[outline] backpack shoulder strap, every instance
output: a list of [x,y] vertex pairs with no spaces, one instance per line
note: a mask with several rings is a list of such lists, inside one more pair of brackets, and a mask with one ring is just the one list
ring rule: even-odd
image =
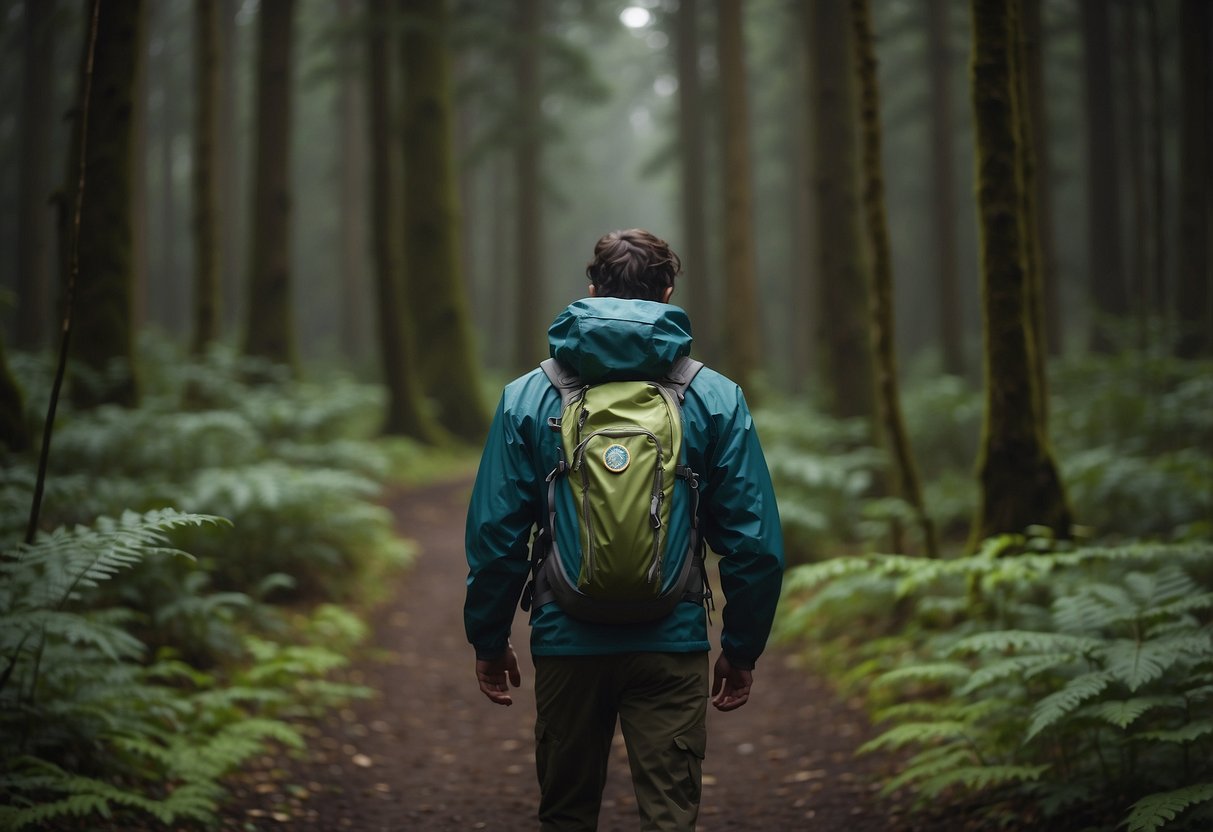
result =
[[581,378],[569,370],[554,358],[548,358],[540,363],[540,367],[551,383],[561,393],[562,411],[578,391],[585,385]]
[[671,367],[664,380],[665,384],[678,395],[679,404],[685,399],[686,392],[694,378],[705,365],[700,361],[693,359],[688,356],[681,356]]

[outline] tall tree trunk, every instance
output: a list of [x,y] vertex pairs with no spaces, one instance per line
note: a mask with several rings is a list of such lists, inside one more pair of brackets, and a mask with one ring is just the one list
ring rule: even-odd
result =
[[149,298],[151,290],[151,267],[150,234],[153,226],[149,174],[151,166],[151,128],[150,117],[152,65],[149,42],[156,9],[154,5],[147,10],[141,31],[139,48],[142,59],[137,73],[133,116],[133,154],[132,219],[132,319],[135,332],[143,329],[149,321]]
[[[142,0],[102,0],[94,58],[88,129],[83,151],[88,183],[81,209],[79,236],[79,272],[75,300],[74,344],[77,364],[90,370],[95,384],[78,377],[72,388],[72,399],[79,408],[106,403],[133,406],[137,400],[131,319],[132,303],[132,175],[134,95],[141,51],[144,10]],[[77,110],[68,190],[73,193],[78,176],[81,122]],[[118,375],[102,374],[117,363]]]
[[895,324],[891,254],[887,222],[882,164],[879,86],[869,0],[850,0],[855,56],[860,92],[860,116],[863,172],[863,199],[872,254],[871,336],[875,361],[878,409],[893,462],[895,493],[913,508],[922,536],[924,551],[930,558],[939,555],[934,525],[926,510],[916,464],[901,410],[895,343]]
[[160,92],[159,151],[160,173],[160,196],[156,215],[159,225],[159,255],[156,271],[149,282],[149,305],[152,318],[169,332],[181,332],[187,328],[180,316],[178,285],[187,283],[182,277],[184,270],[178,251],[181,247],[178,194],[174,173],[176,139],[183,119],[177,91],[180,83],[176,69],[177,56],[173,54],[170,35],[175,21],[165,19],[175,15],[176,10],[165,4],[157,4],[155,24],[160,30],[162,46],[156,61],[153,75]]
[[1029,340],[1029,359],[1036,392],[1033,398],[1036,405],[1035,416],[1042,434],[1047,435],[1048,412],[1047,391],[1047,363],[1048,347],[1044,333],[1045,310],[1044,278],[1040,240],[1041,225],[1037,210],[1037,198],[1040,191],[1036,152],[1037,143],[1045,138],[1038,129],[1035,117],[1043,112],[1043,102],[1034,101],[1030,81],[1030,61],[1040,55],[1030,51],[1023,19],[1023,0],[1013,0],[1009,4],[1008,18],[1010,30],[1011,68],[1015,97],[1014,106],[1019,194],[1020,238],[1024,268],[1025,326]]
[[[366,279],[365,255],[367,243],[365,177],[366,167],[364,125],[368,122],[362,113],[364,105],[357,63],[359,59],[358,41],[352,36],[343,34],[338,42],[340,79],[336,103],[339,136],[340,226],[339,230],[342,283],[340,318],[340,341],[343,354],[350,360],[360,360],[365,356],[367,344],[365,337]],[[346,26],[354,27],[359,19],[359,4],[354,0],[340,0],[340,18]]]
[[377,302],[378,332],[383,379],[388,391],[388,407],[383,427],[383,433],[409,436],[429,443],[439,435],[427,412],[417,364],[417,347],[414,341],[413,320],[407,313],[402,241],[401,236],[403,184],[400,173],[400,148],[392,129],[391,102],[392,57],[389,48],[389,0],[369,0],[370,24],[367,28],[367,108],[371,158],[370,207]]
[[7,362],[3,341],[0,337],[0,460],[4,459],[5,451],[15,453],[27,450],[31,445],[31,435],[25,412],[23,393],[12,375]]
[[1130,261],[1130,294],[1138,331],[1138,349],[1146,349],[1148,322],[1151,314],[1149,268],[1149,233],[1146,191],[1146,156],[1143,129],[1146,118],[1142,96],[1141,50],[1139,45],[1138,6],[1134,1],[1120,4],[1119,27],[1120,51],[1125,68],[1125,100],[1127,104],[1124,121],[1124,131],[1127,135],[1127,168],[1129,175],[1131,232],[1128,236]]
[[978,468],[981,489],[979,510],[974,523],[971,546],[994,534],[1023,531],[1034,523],[1049,526],[1061,537],[1069,536],[1071,515],[1047,439],[1038,418],[1040,390],[1033,375],[1031,329],[1026,322],[1028,308],[1022,232],[1031,227],[1022,221],[1017,126],[1013,21],[1006,0],[972,0],[973,37],[972,97],[976,128],[978,194],[986,382],[985,411]]
[[951,93],[950,0],[929,0],[929,68],[931,84],[931,102],[932,194],[935,242],[935,254],[937,259],[939,335],[943,372],[963,377],[965,369],[957,248],[955,176]]
[[289,238],[291,197],[290,162],[293,0],[261,0],[257,68],[256,143],[253,171],[254,183],[252,254],[248,283],[247,321],[245,340],[245,353],[295,368],[297,362],[293,319]]
[[679,152],[681,179],[681,203],[683,242],[679,249],[683,267],[683,277],[679,279],[675,303],[683,303],[690,317],[695,335],[695,352],[701,359],[710,361],[715,358],[713,339],[715,332],[710,275],[708,269],[705,183],[706,171],[704,140],[705,136],[703,98],[699,60],[700,49],[697,0],[680,0],[676,20],[679,124]]
[[812,139],[811,166],[815,184],[816,248],[818,253],[817,276],[820,293],[816,305],[823,384],[832,414],[841,417],[873,417],[875,412],[875,388],[867,319],[868,291],[859,210],[855,88],[851,64],[849,10],[844,2],[815,2],[804,4],[808,38],[810,103]]
[[46,346],[51,322],[51,231],[54,219],[51,203],[50,137],[53,129],[54,32],[52,19],[56,11],[56,3],[45,0],[24,0],[23,76],[20,130],[19,203],[17,238],[17,294],[21,311],[16,319],[15,344],[18,348],[32,350]]
[[422,377],[427,394],[435,401],[441,425],[462,440],[481,441],[487,426],[467,309],[466,290],[459,263],[459,217],[452,137],[453,110],[447,40],[449,34],[447,6],[444,0],[404,0],[402,8],[413,15],[416,24],[407,28],[403,39],[404,89],[405,275],[412,288],[410,299],[417,314]]
[[193,218],[195,253],[192,353],[202,356],[209,344],[218,338],[221,306],[219,274],[220,253],[219,248],[217,204],[218,180],[217,161],[217,114],[219,105],[220,27],[220,0],[195,0],[195,108],[193,174]]
[[238,331],[243,308],[242,275],[244,261],[241,246],[248,195],[242,188],[240,127],[238,113],[238,32],[237,21],[241,0],[221,0],[220,41],[228,60],[221,62],[219,70],[220,97],[217,117],[219,149],[217,153],[220,213],[219,217],[221,292],[224,302],[221,310],[223,329],[228,332]]
[[1162,61],[1163,43],[1159,24],[1157,3],[1145,3],[1149,38],[1150,112],[1151,194],[1152,202],[1151,247],[1152,255],[1151,310],[1165,320],[1168,316],[1167,268],[1166,185],[1164,123],[1164,96],[1162,74]]
[[543,265],[541,231],[541,125],[539,61],[542,18],[541,0],[516,0],[516,38],[515,77],[517,138],[514,157],[517,236],[515,251],[515,272],[516,296],[514,336],[514,369],[518,370],[535,365],[543,356],[544,334],[538,311],[541,306]]
[[752,174],[749,155],[749,117],[741,0],[718,0],[718,41],[723,129],[724,223],[724,336],[731,345],[724,364],[736,382],[748,390],[752,374],[760,367],[760,315],[758,306],[753,224]]
[[1094,318],[1091,335],[1091,349],[1106,352],[1115,348],[1115,339],[1111,328],[1128,314],[1128,295],[1122,266],[1117,136],[1112,83],[1112,47],[1110,29],[1110,4],[1105,0],[1081,0],[1086,92],[1088,202],[1088,278]]
[[1213,313],[1210,308],[1211,255],[1210,248],[1213,219],[1213,158],[1210,146],[1213,141],[1213,74],[1210,63],[1213,52],[1213,6],[1204,0],[1182,0],[1180,8],[1181,116],[1180,139],[1180,225],[1176,295],[1179,336],[1176,348],[1178,357],[1191,358],[1213,355]]
[[1040,352],[1040,361],[1044,362],[1048,355],[1059,356],[1062,352],[1064,331],[1056,253],[1050,149],[1044,78],[1042,0],[1022,0],[1021,17],[1027,105],[1032,154],[1034,160],[1033,195],[1035,219],[1039,304],[1042,310],[1037,340],[1043,347]]

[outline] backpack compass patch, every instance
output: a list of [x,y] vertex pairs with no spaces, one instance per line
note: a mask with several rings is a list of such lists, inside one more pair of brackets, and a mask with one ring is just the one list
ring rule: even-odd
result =
[[631,461],[631,455],[627,448],[620,444],[616,443],[610,445],[603,451],[602,456],[604,464],[608,471],[618,474],[627,469]]

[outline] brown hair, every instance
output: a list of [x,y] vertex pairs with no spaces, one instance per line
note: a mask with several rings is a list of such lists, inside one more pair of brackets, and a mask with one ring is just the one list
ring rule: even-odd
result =
[[681,272],[681,261],[665,241],[642,229],[630,229],[607,233],[596,243],[593,260],[587,265],[586,274],[594,287],[597,296],[662,301],[667,288],[672,287],[676,276]]

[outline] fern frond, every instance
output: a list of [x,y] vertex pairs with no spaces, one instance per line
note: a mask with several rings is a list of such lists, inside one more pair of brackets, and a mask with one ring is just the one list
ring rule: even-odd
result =
[[951,649],[951,653],[981,653],[1015,651],[1030,651],[1036,653],[1059,653],[1074,657],[1085,655],[1094,651],[1102,645],[1102,640],[1095,638],[1062,633],[1013,630],[999,630],[974,635],[961,640]]
[[872,684],[876,687],[896,687],[907,682],[956,684],[968,679],[972,671],[967,665],[957,662],[946,662],[942,661],[924,664],[915,664],[895,669],[882,674]]
[[1177,817],[1190,807],[1213,799],[1213,783],[1203,783],[1171,791],[1153,794],[1136,802],[1126,820],[1128,832],[1155,832]]
[[976,762],[976,755],[971,749],[961,745],[947,745],[925,750],[911,757],[900,773],[887,781],[879,792],[882,797],[887,797],[904,787],[923,780],[927,780],[937,776],[944,772],[969,766]]
[[864,754],[883,749],[894,750],[909,745],[928,745],[943,741],[967,740],[969,736],[969,726],[963,722],[951,720],[907,723],[896,726],[864,744],[857,750],[857,754]]
[[1053,725],[1074,711],[1081,704],[1091,698],[1100,694],[1113,680],[1112,675],[1106,671],[1094,671],[1073,678],[1061,689],[1041,699],[1034,708],[1032,718],[1024,738],[1025,742],[1029,741],[1043,730]]
[[1175,664],[1189,658],[1213,657],[1213,640],[1210,632],[1174,634],[1161,638],[1144,641],[1129,639],[1119,639],[1112,642],[1100,651],[1105,661],[1105,667],[1119,681],[1133,691],[1160,677]]
[[1074,661],[1074,656],[1064,653],[1049,653],[1042,655],[1034,654],[1015,656],[1000,659],[976,669],[966,683],[955,691],[958,696],[967,696],[985,687],[1008,678],[1021,679],[1030,679],[1044,672],[1070,664]]
[[1052,768],[1050,764],[1030,765],[966,766],[943,771],[919,783],[918,789],[924,796],[935,797],[953,787],[960,787],[968,791],[980,791],[999,786],[1037,781]]
[[1205,718],[1190,722],[1177,729],[1159,730],[1140,732],[1135,735],[1137,739],[1167,743],[1184,744],[1191,743],[1203,738],[1213,736],[1213,718]]
[[1186,701],[1182,696],[1172,695],[1167,696],[1161,695],[1122,700],[1099,702],[1082,708],[1078,713],[1082,715],[1089,715],[1122,729],[1126,729],[1146,713],[1160,709],[1185,709]]

